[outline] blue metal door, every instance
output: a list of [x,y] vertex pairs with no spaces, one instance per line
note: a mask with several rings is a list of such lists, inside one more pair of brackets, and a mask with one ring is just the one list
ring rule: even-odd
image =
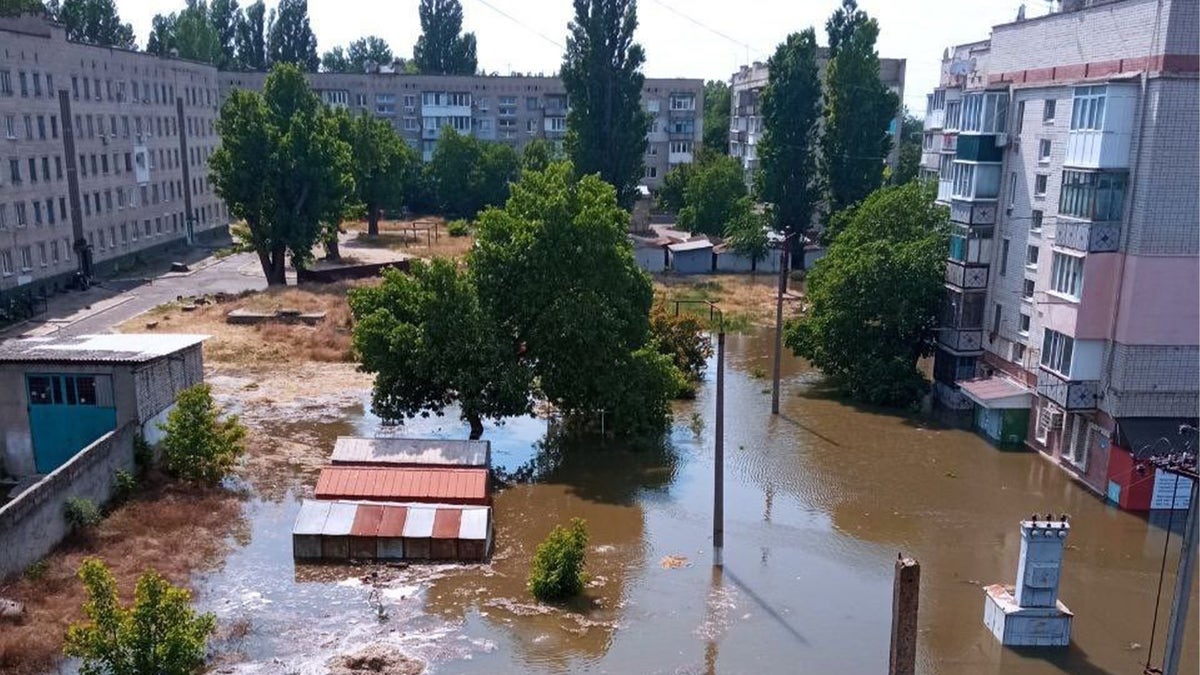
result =
[[39,474],[49,474],[101,436],[116,428],[116,418],[111,379],[109,375],[77,374],[30,374],[26,376],[29,405],[29,417],[36,469]]

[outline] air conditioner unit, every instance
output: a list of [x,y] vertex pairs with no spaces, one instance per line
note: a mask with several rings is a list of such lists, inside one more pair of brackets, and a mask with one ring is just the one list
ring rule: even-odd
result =
[[995,143],[996,147],[1005,147],[1008,143],[1008,133],[997,133],[995,139]]

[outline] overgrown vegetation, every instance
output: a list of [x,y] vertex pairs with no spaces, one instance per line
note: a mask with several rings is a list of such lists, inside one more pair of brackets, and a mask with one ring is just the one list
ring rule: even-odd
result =
[[64,517],[70,530],[79,533],[86,532],[100,522],[102,517],[99,509],[92,500],[80,497],[73,497],[67,499],[64,505]]
[[462,219],[450,221],[447,225],[447,233],[452,237],[464,237],[470,235],[470,225],[468,221]]
[[128,500],[135,493],[137,486],[137,478],[132,474],[123,470],[118,470],[113,477],[111,491],[111,500],[114,505],[118,505]]
[[702,377],[708,359],[713,353],[712,342],[704,326],[696,315],[686,312],[677,314],[661,299],[655,303],[650,318],[651,341],[658,352],[671,358],[673,366],[686,378],[687,387],[678,392],[676,396],[689,397],[694,396],[696,386]]
[[568,599],[580,593],[588,580],[584,569],[588,536],[586,522],[580,518],[573,518],[568,529],[557,525],[536,549],[527,583],[530,592],[538,599],[544,601],[560,601]]
[[210,386],[202,383],[181,391],[177,396],[175,409],[170,412],[166,423],[160,426],[165,433],[162,443],[164,464],[169,472],[185,480],[210,485],[218,484],[232,469],[238,457],[244,450],[245,429],[234,415],[222,420],[212,397]]
[[212,614],[197,615],[190,605],[191,594],[185,589],[172,586],[155,571],[146,572],[138,579],[133,604],[125,608],[119,602],[115,578],[107,566],[97,558],[87,558],[81,566],[78,575],[86,589],[87,599],[83,606],[86,622],[70,626],[63,653],[82,660],[81,675],[191,675],[200,671],[204,662],[208,637],[215,632],[216,622]]

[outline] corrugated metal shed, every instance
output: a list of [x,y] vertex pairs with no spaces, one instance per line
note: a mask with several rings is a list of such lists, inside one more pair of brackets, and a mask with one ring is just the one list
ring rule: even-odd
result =
[[472,562],[485,560],[491,549],[491,507],[444,504],[412,504],[306,500],[302,505],[293,530],[294,554],[296,558],[411,560],[454,560]]
[[431,542],[436,514],[436,509],[427,507],[410,507],[404,530],[405,556],[409,559],[428,559],[432,557]]
[[488,492],[488,469],[365,468],[341,466],[330,466],[322,470],[314,493],[318,499],[359,499],[379,501],[404,501],[486,505],[489,501]]
[[322,557],[328,559],[345,559],[350,557],[349,548],[350,538],[357,511],[357,505],[351,503],[333,502],[330,507],[329,513],[322,531],[321,542]]
[[490,463],[490,442],[481,440],[460,440],[397,438],[372,438],[340,436],[336,440],[330,461],[335,465],[432,467],[436,466],[451,467],[488,467]]
[[41,337],[10,340],[0,343],[0,362],[140,363],[151,361],[200,344],[210,336],[193,334],[102,334],[70,337]]
[[331,506],[331,502],[323,502],[306,500],[302,504],[293,529],[293,543],[294,557],[301,559],[316,559],[322,557],[321,536]]

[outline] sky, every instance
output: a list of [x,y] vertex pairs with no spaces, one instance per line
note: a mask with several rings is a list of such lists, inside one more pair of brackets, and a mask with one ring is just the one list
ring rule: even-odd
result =
[[[826,42],[824,23],[841,0],[638,0],[638,39],[648,54],[643,72],[649,77],[684,77],[727,80],[739,66],[757,60],[765,61],[787,34],[814,26],[821,44]],[[937,84],[942,51],[949,46],[987,38],[992,25],[1014,21],[1022,0],[859,0],[859,6],[879,21],[881,31],[877,46],[881,57],[907,59],[904,102],[915,115],[924,113],[925,95]],[[487,72],[553,73],[559,67],[573,3],[569,0],[463,0],[464,30],[476,33],[479,66]],[[408,57],[420,32],[417,0],[309,0],[309,14],[320,52],[372,33],[386,39],[398,56]],[[122,19],[133,24],[139,44],[144,44],[154,14],[182,9],[183,0],[116,0]],[[1028,0],[1027,16],[1044,14],[1048,5],[1046,0]],[[268,10],[278,0],[267,0]]]

